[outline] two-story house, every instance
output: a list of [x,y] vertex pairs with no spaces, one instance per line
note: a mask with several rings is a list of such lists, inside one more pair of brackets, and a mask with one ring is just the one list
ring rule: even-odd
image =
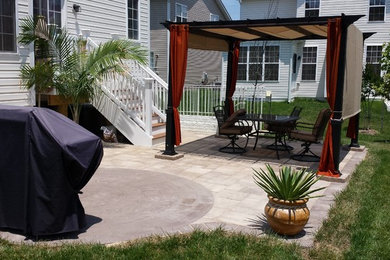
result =
[[[263,86],[265,90],[271,91],[274,99],[290,100],[296,97],[313,97],[321,99],[325,97],[325,64],[326,40],[311,40],[309,41],[276,41],[244,43],[241,46],[237,86],[253,87],[257,79],[258,86]],[[352,15],[366,15],[354,24],[363,32],[372,32],[376,33],[365,41],[363,62],[370,65],[380,74],[380,62],[382,44],[390,40],[390,19],[387,14],[390,6],[389,0],[349,0],[345,1],[323,0],[241,0],[240,19],[259,19],[321,16],[330,16],[343,14]],[[245,95],[252,95],[252,92]]]
[[[174,1],[166,0],[151,0],[150,5],[151,18],[150,25],[151,41],[150,45],[151,55],[151,66],[156,73],[168,83],[168,59],[167,55],[169,46],[169,32],[161,23],[167,21],[183,22],[190,21],[209,21],[230,20],[231,18],[221,0],[178,0]],[[187,70],[186,75],[186,84],[197,85],[204,83],[208,83],[221,82],[222,60],[220,52],[212,51],[202,51],[189,49],[188,54]]]
[[29,16],[43,15],[49,24],[55,24],[60,28],[65,27],[72,35],[89,35],[91,39],[97,43],[103,42],[114,37],[128,38],[138,42],[148,49],[150,44],[149,22],[150,20],[149,15],[150,1],[146,0],[112,0],[108,1],[102,0],[85,1],[69,0],[0,0],[0,104],[29,105],[35,105],[35,95],[33,91],[28,91],[20,85],[20,68],[22,64],[34,64],[34,56],[32,46],[21,46],[17,41],[21,19]]

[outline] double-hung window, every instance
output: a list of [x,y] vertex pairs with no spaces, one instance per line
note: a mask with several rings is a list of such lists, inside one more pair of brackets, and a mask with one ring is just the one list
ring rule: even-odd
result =
[[61,14],[62,0],[34,0],[33,3],[33,13],[35,17],[39,16],[43,16],[48,24],[52,24],[58,26],[56,27],[61,28]]
[[320,0],[305,0],[305,17],[317,17],[319,16]]
[[175,9],[175,21],[178,22],[187,22],[188,17],[187,10],[187,6],[183,4],[177,3],[176,2]]
[[385,0],[369,0],[369,21],[384,21],[385,13]]
[[380,63],[382,55],[382,46],[380,45],[376,46],[367,46],[366,57],[366,68],[370,70],[373,74],[379,77],[380,77],[381,71],[381,67]]
[[138,20],[139,22],[138,7],[138,0],[128,0],[128,38],[131,39],[138,40],[139,34],[139,25]]
[[238,66],[238,72],[237,79],[244,81],[277,81],[279,76],[279,46],[251,46],[247,47],[240,47],[240,52]]
[[316,76],[317,58],[317,47],[304,47],[303,49],[302,62],[302,80],[312,81],[316,80]]
[[16,33],[15,18],[16,20],[15,11],[15,0],[1,0],[0,3],[0,52],[16,52]]

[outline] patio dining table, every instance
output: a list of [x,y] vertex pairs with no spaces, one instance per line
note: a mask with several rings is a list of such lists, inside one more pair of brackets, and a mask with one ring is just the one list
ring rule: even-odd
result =
[[275,140],[273,144],[267,146],[268,149],[276,150],[277,154],[277,158],[279,159],[279,151],[289,151],[293,149],[292,147],[287,145],[285,138],[286,134],[292,129],[296,121],[300,118],[297,116],[283,115],[267,114],[246,114],[239,117],[240,120],[250,121],[253,122],[254,130],[250,135],[255,136],[256,138],[255,144],[253,148],[254,150],[256,148],[260,134],[266,132],[260,128],[260,122],[264,122],[268,125],[268,129],[275,134]]

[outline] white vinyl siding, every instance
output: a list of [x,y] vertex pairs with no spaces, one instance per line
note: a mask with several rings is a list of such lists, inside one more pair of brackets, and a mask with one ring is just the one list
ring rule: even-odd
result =
[[[128,38],[128,19],[127,14],[128,0],[112,0],[108,1],[104,0],[82,1],[74,0],[66,0],[67,6],[67,28],[70,33],[77,35],[82,34],[82,30],[89,30],[91,39],[97,43],[104,42],[111,39],[113,35],[117,35],[120,38]],[[150,30],[149,26],[150,22],[149,11],[150,1],[146,0],[138,0],[139,4],[138,5],[139,29],[137,41],[147,49],[149,49],[149,40]],[[79,4],[81,7],[81,12],[75,14],[72,10],[73,4]]]
[[[20,84],[20,68],[22,64],[30,64],[30,55],[32,50],[30,50],[29,46],[23,46],[18,44],[14,52],[0,52],[0,104],[15,105],[26,106],[33,105],[31,92],[23,88]],[[15,33],[18,34],[19,29],[20,19],[32,15],[32,7],[29,0],[16,0],[15,9],[16,18],[14,24],[16,23]],[[29,11],[31,6],[31,12]]]
[[296,8],[297,0],[269,1],[271,0],[243,0],[240,9],[240,19],[267,19],[279,17],[280,18],[289,18],[296,17]]

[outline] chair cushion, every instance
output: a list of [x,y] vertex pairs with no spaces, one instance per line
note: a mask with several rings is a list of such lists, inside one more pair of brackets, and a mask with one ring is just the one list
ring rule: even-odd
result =
[[219,132],[219,134],[226,135],[241,135],[250,133],[252,130],[252,126],[231,126],[229,127],[221,128]]
[[304,141],[312,142],[314,143],[318,142],[318,139],[310,132],[305,131],[301,130],[294,130],[290,132],[290,138],[299,140]]
[[221,129],[222,128],[228,127],[233,125],[238,121],[237,117],[246,114],[246,110],[244,109],[240,109],[236,111],[226,119],[226,121],[221,125]]

